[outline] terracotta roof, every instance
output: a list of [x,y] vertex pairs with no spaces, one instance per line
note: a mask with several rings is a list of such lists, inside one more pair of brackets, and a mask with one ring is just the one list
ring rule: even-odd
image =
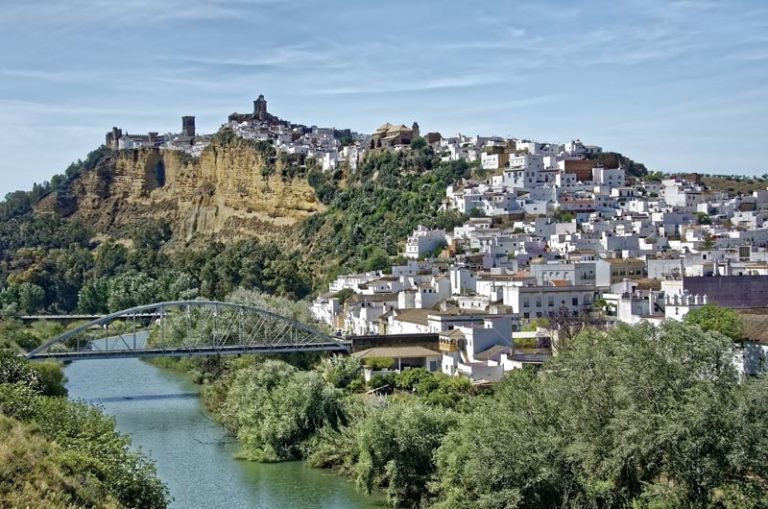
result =
[[440,356],[442,353],[420,346],[400,346],[396,347],[375,347],[351,354],[356,358],[361,359],[376,357],[398,358],[413,357],[419,357]]
[[438,334],[442,337],[446,337],[452,339],[465,339],[465,334],[459,329],[455,329],[455,328],[448,331]]
[[661,280],[644,278],[642,279],[637,279],[632,281],[637,284],[637,289],[648,290],[661,291]]
[[434,311],[426,309],[405,309],[397,311],[395,318],[395,320],[423,325],[428,325],[428,314],[434,314]]

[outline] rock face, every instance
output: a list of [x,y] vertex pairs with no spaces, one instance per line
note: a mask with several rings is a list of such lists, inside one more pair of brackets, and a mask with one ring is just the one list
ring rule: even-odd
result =
[[55,212],[62,215],[83,219],[100,233],[111,234],[119,232],[120,228],[145,218],[170,220],[178,237],[190,238],[194,234],[216,234],[224,237],[235,238],[251,235],[275,234],[303,219],[325,209],[304,177],[291,178],[282,170],[280,161],[271,161],[268,152],[259,149],[251,142],[237,138],[224,141],[216,137],[199,158],[192,158],[179,150],[141,149],[116,152],[104,158],[94,170],[81,175],[64,190],[51,194],[39,203],[38,210]]

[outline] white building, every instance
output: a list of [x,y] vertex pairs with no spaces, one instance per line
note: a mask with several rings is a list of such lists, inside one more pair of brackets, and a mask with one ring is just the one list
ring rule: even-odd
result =
[[415,231],[407,238],[404,255],[408,258],[415,259],[422,258],[439,247],[447,245],[445,230],[431,230],[423,226],[419,225]]

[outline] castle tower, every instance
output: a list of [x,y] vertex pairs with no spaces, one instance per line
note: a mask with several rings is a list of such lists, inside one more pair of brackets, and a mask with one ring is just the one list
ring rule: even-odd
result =
[[194,137],[196,129],[195,128],[195,116],[182,116],[182,136]]
[[420,137],[420,130],[419,126],[417,122],[414,122],[412,126],[412,138],[415,138],[413,139]]
[[122,136],[122,129],[118,129],[117,127],[113,127],[111,131],[107,133],[106,138],[106,145],[110,148],[117,149],[118,147],[119,141]]
[[258,99],[254,101],[254,115],[257,120],[262,121],[267,120],[267,102],[263,95],[259,95]]

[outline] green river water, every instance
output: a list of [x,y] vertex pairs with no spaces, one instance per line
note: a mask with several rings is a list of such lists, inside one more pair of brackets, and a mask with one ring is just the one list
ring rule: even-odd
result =
[[365,496],[357,491],[351,482],[327,471],[305,467],[302,463],[258,464],[232,459],[238,447],[208,415],[197,395],[198,388],[180,374],[161,369],[136,359],[76,361],[66,367],[67,385],[71,398],[84,400],[102,406],[105,412],[115,417],[118,429],[132,437],[133,445],[142,449],[155,461],[160,478],[169,486],[174,501],[171,507],[178,509],[239,508],[307,509],[311,508],[366,509],[384,507],[383,499]]

